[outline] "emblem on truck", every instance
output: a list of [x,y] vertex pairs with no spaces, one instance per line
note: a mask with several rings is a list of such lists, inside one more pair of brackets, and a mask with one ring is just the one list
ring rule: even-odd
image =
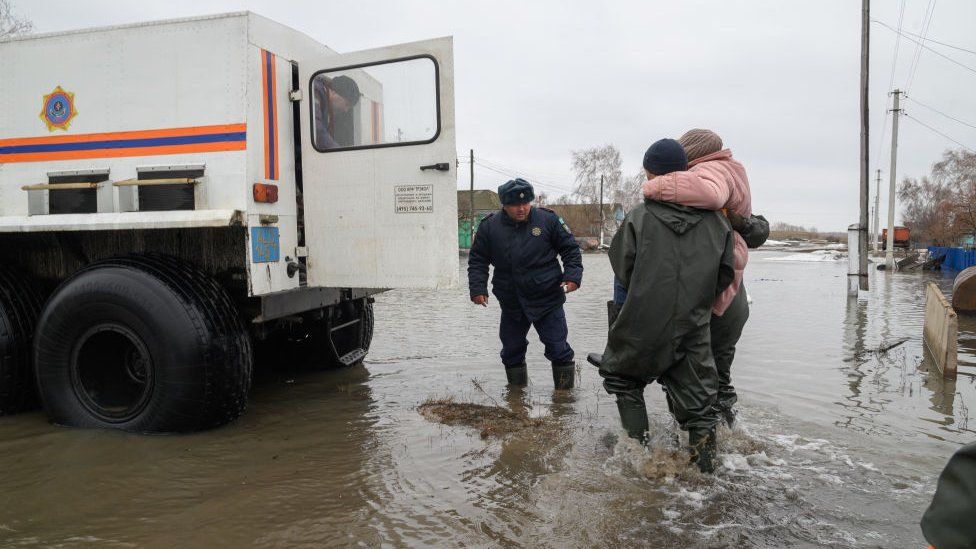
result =
[[50,133],[57,129],[66,130],[77,113],[74,104],[74,94],[63,89],[58,85],[51,93],[44,96],[42,110],[40,114],[41,119],[45,122]]

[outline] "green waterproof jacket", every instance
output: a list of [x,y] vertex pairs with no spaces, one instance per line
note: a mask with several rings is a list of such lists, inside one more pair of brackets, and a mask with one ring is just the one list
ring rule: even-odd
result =
[[683,338],[693,333],[702,334],[701,327],[708,325],[715,297],[733,281],[733,230],[720,212],[700,210],[676,204],[648,200],[630,211],[613,239],[609,254],[614,273],[627,290],[627,297],[617,318],[611,327],[600,373],[627,377],[650,382],[659,377],[679,359],[678,350]]
[[956,549],[976,547],[976,443],[969,443],[954,454],[940,476],[935,494],[932,502],[921,520],[921,527],[926,540],[936,549]]

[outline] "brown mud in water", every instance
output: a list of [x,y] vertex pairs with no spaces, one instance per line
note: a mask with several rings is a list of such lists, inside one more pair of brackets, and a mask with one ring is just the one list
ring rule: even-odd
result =
[[528,416],[527,411],[520,413],[495,405],[486,405],[463,402],[456,402],[450,398],[429,400],[418,406],[418,411],[427,419],[449,425],[461,425],[477,429],[480,433],[481,438],[502,437],[515,433],[538,432],[558,430],[558,423],[549,417],[532,418]]

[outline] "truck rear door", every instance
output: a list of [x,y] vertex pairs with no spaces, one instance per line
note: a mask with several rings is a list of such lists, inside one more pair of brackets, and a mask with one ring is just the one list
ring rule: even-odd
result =
[[308,282],[310,286],[361,288],[455,288],[458,282],[457,217],[452,38],[448,37],[302,61],[300,65],[303,188]]

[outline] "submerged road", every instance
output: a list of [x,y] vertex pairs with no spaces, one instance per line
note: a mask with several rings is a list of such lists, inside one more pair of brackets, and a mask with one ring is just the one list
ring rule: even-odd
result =
[[[930,373],[920,345],[925,282],[935,280],[948,292],[952,281],[934,273],[872,273],[870,298],[850,301],[846,296],[845,261],[810,263],[771,261],[783,252],[753,253],[744,281],[754,302],[733,371],[741,407],[740,428],[720,431],[720,467],[714,477],[700,478],[667,450],[673,432],[658,388],[648,387],[656,452],[649,455],[619,436],[615,405],[592,368],[582,363],[582,378],[571,393],[555,393],[539,340],[530,334],[529,387],[525,393],[508,393],[497,353],[497,304],[485,309],[469,304],[466,288],[441,292],[395,291],[377,297],[375,342],[364,367],[328,372],[306,372],[286,364],[264,364],[244,418],[228,427],[189,436],[147,436],[64,429],[49,425],[39,412],[0,419],[0,546],[458,546],[725,546],[924,547],[918,524],[946,460],[959,445],[976,439],[969,411],[976,403],[976,322],[960,321],[960,377],[952,383]],[[430,398],[529,407],[534,416],[552,416],[558,428],[544,437],[530,432],[483,440],[476,429],[431,422],[416,407]],[[603,349],[611,275],[605,255],[586,255],[583,288],[568,299],[570,341],[579,356]],[[907,338],[887,353],[877,350]]]

